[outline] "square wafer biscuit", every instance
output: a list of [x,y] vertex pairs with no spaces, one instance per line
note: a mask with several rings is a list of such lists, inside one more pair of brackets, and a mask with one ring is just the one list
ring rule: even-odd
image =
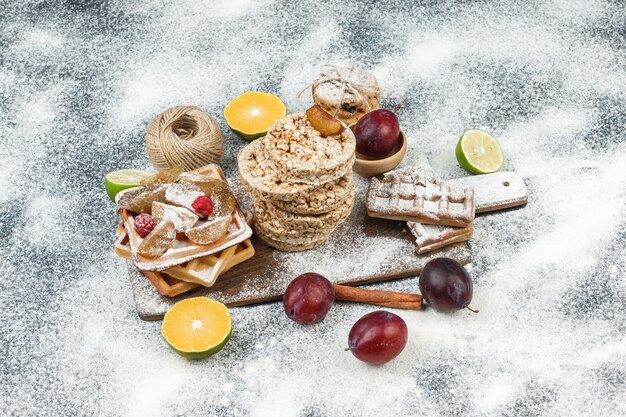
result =
[[447,226],[424,224],[413,222],[407,222],[407,226],[414,237],[415,237],[416,251],[418,255],[424,254],[454,243],[466,241],[472,237],[473,233],[473,225],[460,228]]
[[475,212],[473,189],[451,185],[441,181],[430,171],[407,168],[405,169],[392,171],[385,174],[382,179],[372,178],[369,189],[366,203],[369,216],[396,220],[461,227],[466,227],[473,221]]

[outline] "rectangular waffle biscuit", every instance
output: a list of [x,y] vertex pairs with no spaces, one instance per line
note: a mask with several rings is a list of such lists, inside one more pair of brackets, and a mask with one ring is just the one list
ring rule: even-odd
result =
[[368,216],[404,221],[410,221],[428,224],[435,224],[460,227],[466,227],[473,221],[475,212],[474,203],[474,194],[472,189],[448,184],[422,170],[416,169],[404,169],[390,172],[384,175],[382,179],[372,178],[369,188],[366,202]]
[[[250,238],[252,234],[252,230],[246,222],[238,207],[232,214],[232,222],[226,235],[217,241],[207,245],[196,244],[188,239],[183,235],[179,235],[172,246],[161,256],[157,258],[147,258],[138,254],[138,249],[143,239],[134,231],[134,218],[131,212],[125,209],[120,209],[119,213],[125,228],[127,232],[133,260],[138,269],[145,271],[159,271],[188,262],[194,259],[210,255],[221,251],[229,247],[234,246]],[[220,167],[212,163],[193,172],[213,178],[225,181],[225,177]]]
[[[212,286],[220,275],[228,271],[233,267],[254,256],[254,248],[248,239],[236,245],[217,253],[190,261],[185,264],[172,267],[160,272],[150,271],[142,271],[162,295],[174,296],[168,294],[172,291],[164,284],[172,285],[182,281],[193,285],[178,285],[187,291],[201,285],[208,287]],[[125,228],[118,226],[118,237],[115,243],[115,253],[119,256],[130,260],[132,256],[128,240],[128,235]],[[179,291],[175,296],[185,291]]]
[[166,274],[153,271],[141,271],[154,286],[159,294],[169,297],[174,297],[176,296],[192,290],[200,286],[200,284],[177,280],[178,279],[173,278]]
[[413,222],[407,222],[407,226],[412,234],[416,239],[416,251],[418,255],[424,254],[454,243],[466,241],[472,237],[473,233],[473,226],[471,225],[461,228],[437,225],[424,224]]
[[143,239],[134,231],[134,219],[131,212],[121,208],[120,214],[129,237],[129,243],[131,250],[132,258],[136,266],[141,270],[162,270],[185,263],[197,258],[210,255],[237,244],[251,237],[252,231],[243,218],[241,214],[238,210],[233,213],[233,220],[229,229],[225,236],[218,240],[208,245],[200,245],[193,242],[183,236],[175,240],[173,245],[163,255],[158,258],[150,258],[144,257],[138,254],[138,249]]

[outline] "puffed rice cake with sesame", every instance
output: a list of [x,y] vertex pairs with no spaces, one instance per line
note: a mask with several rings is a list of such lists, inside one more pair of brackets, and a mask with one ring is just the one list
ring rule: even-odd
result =
[[266,136],[247,145],[239,152],[238,161],[241,181],[244,186],[255,198],[253,206],[254,226],[257,236],[270,246],[282,251],[298,251],[310,249],[324,243],[336,227],[347,219],[352,210],[355,190],[352,174],[356,142],[353,133],[347,128],[340,134],[324,137],[311,126],[304,112],[286,116],[275,123]]

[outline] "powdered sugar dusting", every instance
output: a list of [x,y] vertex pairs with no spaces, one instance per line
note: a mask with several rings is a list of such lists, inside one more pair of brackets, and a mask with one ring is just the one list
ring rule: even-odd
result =
[[[261,260],[251,272],[230,272],[218,279],[225,284],[209,288],[198,288],[191,296],[205,295],[230,305],[247,304],[280,298],[291,280],[302,273],[314,271],[324,275],[331,281],[351,284],[381,280],[393,276],[406,276],[411,271],[419,271],[433,256],[447,256],[465,265],[471,259],[466,246],[451,246],[443,249],[438,255],[416,256],[414,243],[403,222],[395,222],[398,231],[390,230],[378,223],[374,227],[366,224],[367,215],[364,201],[369,181],[357,176],[355,180],[357,191],[353,210],[347,221],[334,230],[327,242],[311,250],[294,253],[271,251],[269,259],[256,257]],[[138,313],[143,319],[152,320],[161,318],[178,299],[172,299],[159,295],[140,272],[128,261],[129,273]],[[236,196],[243,194],[239,199],[245,209],[251,203],[246,191],[235,178],[228,182]],[[253,240],[258,252],[261,244]],[[245,279],[235,281],[243,274]]]
[[[333,233],[330,240],[318,249],[293,254],[277,252],[273,255],[284,265],[284,274],[293,277],[308,271],[313,271],[338,281],[345,280],[345,276],[354,276],[355,265],[359,265],[358,276],[369,276],[388,272],[393,269],[394,259],[404,258],[413,256],[412,244],[402,239],[385,236],[379,236],[366,234],[354,229],[359,223],[355,220],[367,217],[364,198],[369,181],[355,175],[358,196],[355,201],[354,208],[349,221],[341,225]],[[398,229],[404,228],[403,222],[397,222]]]
[[[65,415],[374,416],[384,415],[475,416],[626,416],[626,311],[626,256],[624,252],[626,202],[626,66],[623,3],[607,1],[405,2],[310,2],[266,1],[168,2],[147,0],[138,2],[72,3],[15,2],[3,4],[2,57],[0,68],[0,160],[0,269],[0,347],[0,415]],[[234,335],[221,353],[202,362],[190,362],[176,356],[159,335],[159,324],[138,320],[125,264],[111,251],[118,214],[101,187],[104,174],[120,168],[149,169],[144,147],[146,125],[158,112],[177,104],[195,104],[218,118],[224,135],[225,154],[221,163],[230,179],[237,177],[235,155],[246,142],[231,133],[220,115],[226,102],[246,90],[260,90],[279,94],[291,112],[304,111],[311,102],[310,94],[296,95],[312,81],[321,63],[362,66],[375,74],[382,89],[381,107],[395,108],[411,146],[406,165],[423,152],[444,180],[467,175],[457,166],[453,150],[464,128],[484,127],[501,143],[505,159],[502,169],[522,176],[528,188],[529,204],[524,208],[476,216],[470,245],[473,258],[474,301],[481,313],[398,312],[409,324],[409,344],[398,358],[384,367],[367,367],[343,350],[351,324],[374,307],[336,303],[323,323],[301,327],[286,318],[279,303],[231,309]],[[331,241],[319,258],[307,253],[289,259],[290,270],[318,270],[333,274],[333,258],[344,256]],[[375,285],[387,289],[416,291],[417,279],[406,279]],[[363,253],[385,268],[394,256],[369,248]],[[376,240],[387,248],[396,243]]]

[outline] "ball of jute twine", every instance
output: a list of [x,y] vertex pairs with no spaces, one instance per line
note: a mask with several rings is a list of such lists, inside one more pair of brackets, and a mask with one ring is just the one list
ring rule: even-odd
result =
[[148,127],[146,137],[146,148],[148,156],[153,166],[159,171],[165,170],[181,164],[187,170],[193,170],[211,163],[219,163],[223,153],[221,129],[215,119],[196,106],[177,106],[164,111],[153,120]]

